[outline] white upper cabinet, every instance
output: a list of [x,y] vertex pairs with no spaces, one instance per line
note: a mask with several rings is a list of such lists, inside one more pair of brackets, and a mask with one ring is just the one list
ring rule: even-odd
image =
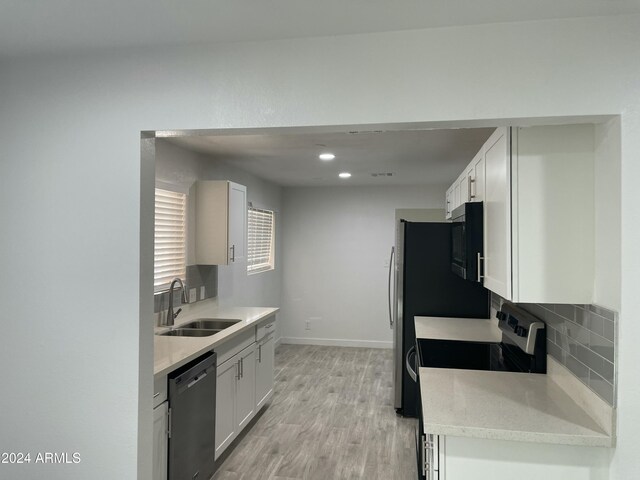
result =
[[446,193],[446,219],[450,219],[454,209],[467,202],[476,202],[483,201],[485,188],[484,181],[485,177],[484,154],[484,146],[473,159],[454,183],[449,188]]
[[461,197],[460,180],[457,180],[454,186],[453,191],[453,209],[457,208],[460,205],[461,201]]
[[511,221],[510,180],[511,176],[510,165],[510,137],[508,128],[498,128],[486,142],[483,150],[485,173],[483,216],[484,246],[484,286],[488,289],[507,299],[511,299]]
[[466,199],[483,202],[484,257],[483,270],[485,287],[511,301],[530,303],[592,303],[595,262],[594,239],[594,128],[592,124],[532,127],[500,127],[494,132],[458,179],[447,192],[457,191],[461,193],[448,207],[448,214]]
[[247,204],[246,199],[246,187],[227,181],[197,181],[196,186],[195,238],[196,264],[203,265],[226,265],[246,261]]
[[470,201],[475,202],[480,202],[484,201],[485,189],[485,166],[484,149],[483,147],[472,161],[472,166],[470,170],[471,177],[470,184]]
[[460,197],[458,205],[461,205],[470,201],[470,189],[471,185],[470,178],[470,171],[466,170],[463,174],[459,181],[460,189]]
[[593,125],[577,125],[513,128],[511,157],[512,241],[513,300],[517,302],[540,303],[564,303],[583,304],[592,303],[595,274],[595,183],[594,175],[595,137]]
[[451,213],[453,209],[453,186],[451,186],[446,192],[446,202],[445,204],[446,208],[445,217],[446,219],[450,219],[452,215],[451,214]]

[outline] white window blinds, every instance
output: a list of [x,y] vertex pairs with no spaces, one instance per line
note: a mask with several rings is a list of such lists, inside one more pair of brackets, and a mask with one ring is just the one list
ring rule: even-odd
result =
[[168,289],[173,278],[178,277],[184,280],[186,273],[186,194],[155,188],[155,229],[154,252],[154,292]]
[[247,267],[248,273],[255,273],[273,269],[274,267],[274,212],[267,210],[255,208],[251,206],[248,209],[248,244]]

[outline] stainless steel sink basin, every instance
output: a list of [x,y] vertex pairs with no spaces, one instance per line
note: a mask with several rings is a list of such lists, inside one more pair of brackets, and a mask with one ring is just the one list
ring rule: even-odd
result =
[[168,336],[191,337],[205,337],[213,335],[221,331],[221,329],[205,329],[183,328],[178,328],[173,330],[167,331],[157,335],[164,336]]
[[241,320],[225,319],[213,319],[201,318],[194,321],[185,324],[180,326],[180,328],[197,329],[211,330],[215,330],[219,331],[234,325]]

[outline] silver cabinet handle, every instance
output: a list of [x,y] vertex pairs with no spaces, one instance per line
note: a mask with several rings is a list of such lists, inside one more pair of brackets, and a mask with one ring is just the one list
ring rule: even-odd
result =
[[232,256],[231,257],[231,262],[235,262],[235,245],[232,245],[230,249],[231,251]]
[[482,283],[483,283],[482,280],[485,276],[481,274],[481,270],[482,262],[484,259],[484,257],[482,257],[480,252],[478,252],[477,255],[477,282]]
[[258,362],[261,363],[261,352],[262,344],[260,344],[259,347],[259,355]]
[[406,369],[410,376],[414,382],[417,382],[417,375],[415,370],[411,367],[410,358],[412,355],[415,356],[416,350],[416,348],[414,344],[408,351],[406,355],[405,362]]
[[388,280],[388,302],[389,318],[390,328],[393,328],[392,304],[392,267],[394,256],[395,251],[395,247],[392,245],[391,249],[389,265]]
[[241,369],[240,364],[241,360],[239,359],[237,362],[237,374],[236,376],[237,380],[240,380],[241,376]]
[[272,327],[273,325],[273,323],[266,325],[265,328],[268,329]]
[[160,392],[158,392],[154,394],[153,396],[154,400],[156,398],[160,395]]
[[470,178],[469,181],[469,188],[468,186],[469,192],[469,198],[470,200],[475,198],[476,197],[475,192],[475,185],[473,189],[474,191],[472,195],[472,184],[475,184],[475,180],[475,179]]

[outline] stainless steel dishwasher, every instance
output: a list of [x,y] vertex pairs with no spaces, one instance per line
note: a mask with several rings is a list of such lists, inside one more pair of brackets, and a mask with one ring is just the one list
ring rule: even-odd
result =
[[168,475],[169,480],[209,480],[214,472],[215,438],[216,358],[216,354],[211,351],[169,374],[169,405],[170,411]]

